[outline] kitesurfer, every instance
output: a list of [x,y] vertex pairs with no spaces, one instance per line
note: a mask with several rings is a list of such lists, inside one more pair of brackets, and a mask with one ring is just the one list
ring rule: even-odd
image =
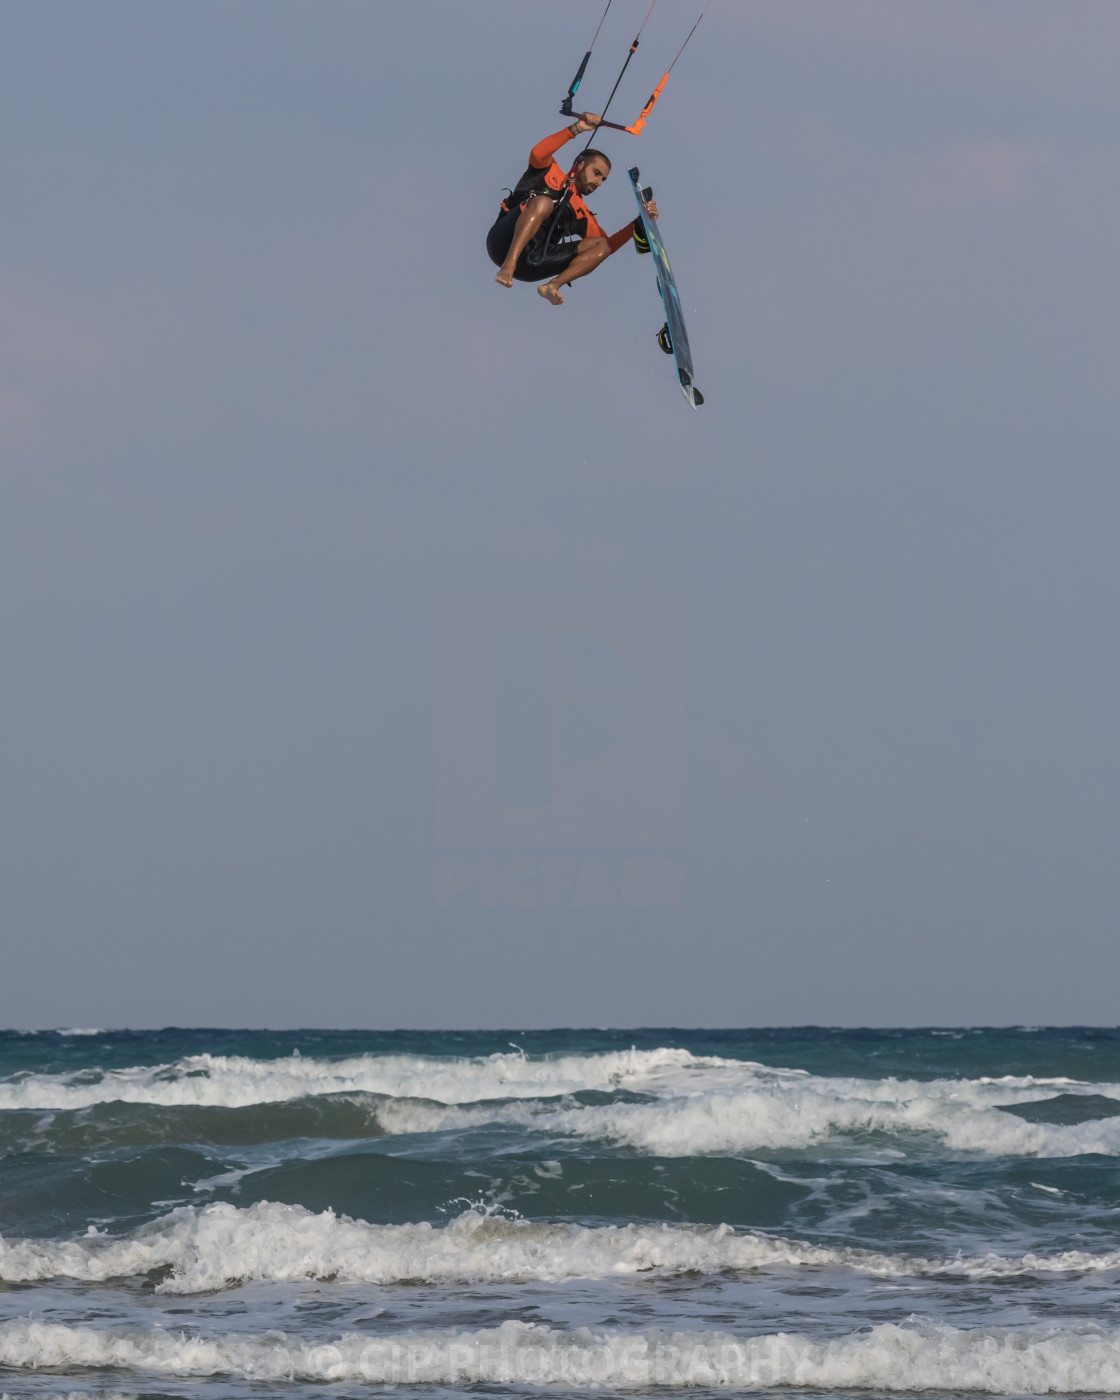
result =
[[[563,305],[563,288],[592,271],[632,236],[640,252],[649,251],[638,219],[608,237],[583,200],[602,185],[610,173],[611,162],[601,151],[585,149],[566,173],[555,159],[555,153],[568,141],[599,126],[600,116],[584,112],[573,125],[539,142],[530,152],[529,167],[504,202],[487,238],[487,252],[499,269],[494,281],[507,288],[516,280],[535,282],[548,279],[537,293],[556,306]],[[657,218],[656,204],[650,203],[650,212]]]

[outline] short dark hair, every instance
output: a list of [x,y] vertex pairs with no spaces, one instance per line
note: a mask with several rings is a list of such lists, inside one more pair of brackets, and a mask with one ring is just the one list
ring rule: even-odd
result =
[[613,166],[609,158],[602,152],[594,148],[587,148],[581,155],[577,163],[581,165],[594,158],[598,158],[606,164],[609,170]]

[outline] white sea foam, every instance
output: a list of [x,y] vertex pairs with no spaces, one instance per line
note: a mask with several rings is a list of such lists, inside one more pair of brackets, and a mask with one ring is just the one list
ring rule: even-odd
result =
[[[556,1134],[613,1142],[660,1156],[735,1155],[768,1150],[814,1150],[877,1138],[879,1152],[894,1156],[920,1148],[922,1138],[955,1152],[1002,1156],[1070,1157],[1090,1153],[1120,1155],[1120,1116],[1064,1126],[1028,1122],[998,1108],[1070,1091],[1070,1085],[1027,1080],[920,1081],[835,1079],[741,1065],[735,1084],[726,1071],[669,1089],[653,1103],[625,1102],[588,1106],[568,1102],[465,1105],[439,1110],[424,1104],[389,1104],[379,1118],[388,1132],[433,1132],[499,1122]],[[1120,1097],[1120,1085],[1091,1089]]]
[[530,1058],[518,1052],[471,1058],[366,1055],[335,1061],[296,1056],[272,1060],[202,1054],[167,1064],[65,1074],[18,1074],[0,1082],[0,1109],[76,1109],[113,1101],[177,1106],[215,1106],[240,1107],[328,1093],[363,1092],[395,1097],[427,1099],[449,1104],[569,1094],[584,1089],[631,1088],[655,1092],[708,1067],[739,1067],[739,1062],[697,1057],[684,1050],[666,1048],[647,1051],[632,1050],[602,1054]]
[[604,1138],[662,1156],[741,1153],[767,1149],[812,1149],[840,1138],[866,1140],[870,1134],[890,1138],[889,1150],[899,1151],[924,1133],[954,1151],[1001,1156],[1067,1157],[1089,1153],[1120,1154],[1120,1118],[1095,1120],[1072,1126],[1039,1125],[1000,1111],[999,1107],[1046,1095],[1033,1085],[1027,1094],[1012,1086],[974,1081],[907,1082],[834,1080],[816,1077],[799,1082],[758,1083],[738,1089],[683,1095],[655,1105],[623,1103],[558,1111],[556,1125],[584,1137]]
[[89,1282],[170,1270],[157,1291],[175,1294],[207,1292],[250,1281],[282,1282],[309,1278],[384,1284],[409,1281],[499,1283],[621,1277],[642,1273],[678,1274],[806,1267],[850,1271],[879,1277],[956,1276],[991,1278],[1064,1273],[1097,1273],[1120,1269],[1120,1251],[1101,1254],[1072,1251],[1053,1255],[979,1256],[942,1259],[883,1254],[855,1248],[828,1248],[748,1231],[668,1224],[595,1227],[525,1221],[469,1210],[444,1227],[427,1224],[374,1225],[292,1205],[264,1202],[240,1210],[226,1203],[180,1208],[123,1238],[92,1234],[66,1242],[35,1239],[0,1241],[0,1281],[31,1282],[63,1277]]
[[[334,1062],[296,1056],[275,1060],[199,1055],[165,1065],[63,1075],[16,1075],[0,1083],[0,1108],[77,1109],[112,1101],[163,1105],[240,1107],[331,1093],[360,1092],[379,1096],[378,1123],[388,1133],[429,1133],[501,1122],[564,1136],[610,1141],[656,1155],[740,1154],[773,1149],[805,1150],[877,1138],[880,1152],[908,1152],[925,1139],[951,1151],[1004,1156],[1068,1157],[1089,1153],[1120,1155],[1120,1116],[1071,1125],[1035,1123],[996,1110],[1060,1093],[1120,1096],[1120,1086],[1028,1077],[921,1080],[830,1077],[665,1049],[532,1058],[516,1053],[457,1059],[416,1056],[362,1056]],[[581,1104],[570,1099],[577,1091],[627,1089],[649,1095],[652,1101]]]
[[1036,1394],[1115,1393],[1120,1390],[1120,1332],[1092,1327],[957,1328],[929,1323],[883,1324],[856,1334],[819,1341],[792,1333],[746,1338],[719,1332],[561,1330],[513,1321],[482,1331],[413,1333],[376,1337],[350,1333],[328,1343],[299,1342],[280,1332],[189,1337],[160,1329],[75,1327],[20,1319],[0,1326],[0,1365],[14,1368],[75,1367],[180,1376],[226,1375],[252,1381],[362,1381],[373,1384],[484,1385],[549,1385],[581,1390],[714,1386],[748,1390],[787,1387],[821,1390],[854,1389]]

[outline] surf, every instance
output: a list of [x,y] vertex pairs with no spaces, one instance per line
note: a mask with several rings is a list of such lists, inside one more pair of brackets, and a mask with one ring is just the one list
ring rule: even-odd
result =
[[250,1282],[284,1282],[309,1279],[345,1283],[504,1283],[725,1273],[827,1269],[884,1278],[942,1278],[997,1279],[1064,1274],[1102,1274],[1120,1269],[1120,1250],[1096,1254],[1081,1250],[1003,1256],[993,1253],[942,1258],[883,1253],[861,1248],[825,1246],[755,1231],[665,1223],[597,1227],[536,1221],[485,1208],[469,1208],[441,1227],[428,1222],[382,1225],[266,1200],[242,1209],[226,1203],[180,1208],[125,1236],[112,1237],[93,1230],[73,1240],[0,1240],[0,1282],[22,1283],[64,1278],[100,1283],[131,1277],[152,1276],[156,1292],[181,1295],[221,1291]]

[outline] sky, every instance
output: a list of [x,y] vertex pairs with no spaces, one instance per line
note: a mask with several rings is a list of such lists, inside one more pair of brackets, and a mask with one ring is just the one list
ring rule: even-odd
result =
[[[663,318],[650,264],[626,247],[553,309],[524,286],[496,287],[484,234],[536,141],[561,127],[557,109],[602,12],[600,1],[194,0],[37,0],[0,15],[0,149],[6,194],[0,257],[0,922],[5,952],[0,1023],[9,1027],[199,1025],[397,1027],[1114,1024],[1120,943],[1119,480],[1120,11],[1111,0],[714,0],[642,135],[601,138],[615,170],[591,205],[610,232],[634,217],[627,165],[653,187],[685,307],[703,408],[690,412],[653,337]],[[659,0],[610,115],[632,120],[695,20],[702,0]],[[647,5],[615,0],[579,95],[600,109]]]

